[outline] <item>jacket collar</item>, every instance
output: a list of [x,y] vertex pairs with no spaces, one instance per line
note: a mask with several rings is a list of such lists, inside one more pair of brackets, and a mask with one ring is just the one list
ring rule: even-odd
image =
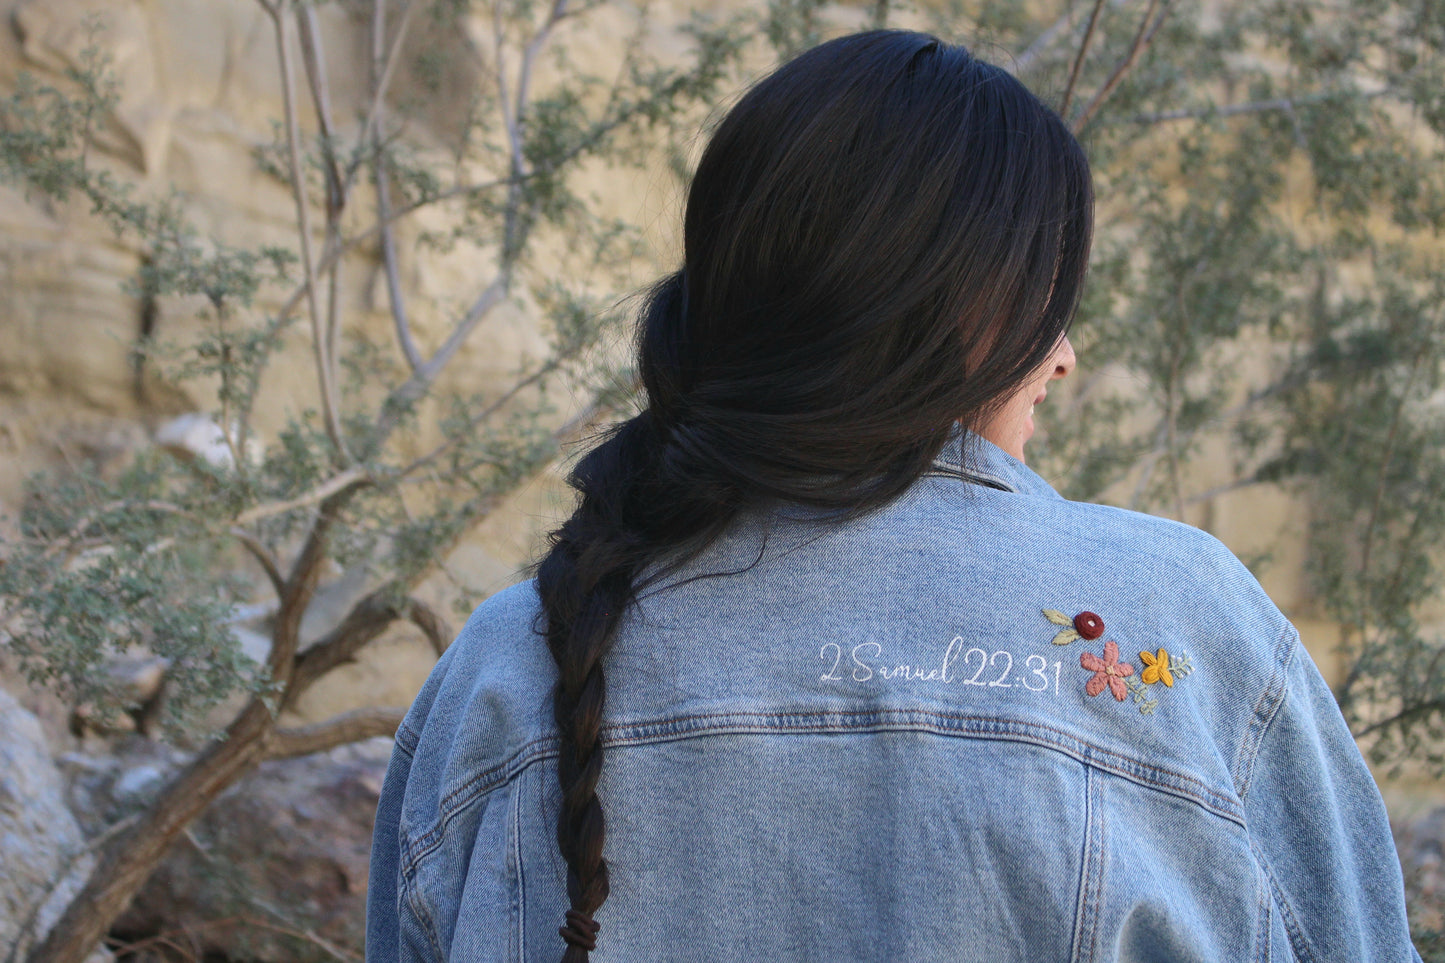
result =
[[977,434],[956,426],[933,464],[935,471],[1004,491],[1040,497],[1062,498],[1050,484],[1020,461]]

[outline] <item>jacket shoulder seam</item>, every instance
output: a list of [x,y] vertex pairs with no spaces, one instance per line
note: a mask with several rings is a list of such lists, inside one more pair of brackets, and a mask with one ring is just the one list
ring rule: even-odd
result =
[[[999,739],[1029,742],[1060,752],[1096,769],[1193,802],[1220,817],[1244,825],[1243,811],[1233,794],[1186,773],[1149,765],[1088,742],[1067,731],[1020,720],[921,710],[873,710],[864,712],[745,712],[702,714],[604,726],[601,735],[605,747],[627,747],[719,735],[770,735],[900,731],[924,731],[947,737]],[[410,871],[440,845],[447,826],[456,815],[534,763],[557,755],[557,740],[554,734],[532,739],[504,761],[478,771],[442,794],[432,824],[404,847],[406,865]]]
[[1275,644],[1275,659],[1272,673],[1255,705],[1236,757],[1235,770],[1235,792],[1242,804],[1246,800],[1259,750],[1288,694],[1287,678],[1291,665],[1300,647],[1297,630],[1287,622]]
[[420,734],[413,730],[404,719],[399,725],[394,740],[394,747],[403,752],[410,758],[414,758],[416,750],[420,740]]

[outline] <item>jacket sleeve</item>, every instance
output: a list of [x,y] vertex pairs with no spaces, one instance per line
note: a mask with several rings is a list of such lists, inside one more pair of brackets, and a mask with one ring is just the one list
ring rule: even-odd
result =
[[1255,744],[1240,787],[1250,836],[1295,957],[1303,963],[1351,960],[1361,963],[1419,961],[1408,931],[1401,871],[1381,795],[1323,679],[1291,627],[1281,656],[1281,684],[1262,697],[1252,732]]
[[398,742],[394,746],[379,801],[371,849],[366,905],[365,963],[400,963],[402,956],[400,925],[399,880],[401,861],[399,832],[401,808],[412,760],[411,754]]

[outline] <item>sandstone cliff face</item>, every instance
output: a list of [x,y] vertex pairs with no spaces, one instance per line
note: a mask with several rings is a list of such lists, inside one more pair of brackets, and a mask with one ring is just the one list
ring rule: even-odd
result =
[[[79,65],[90,44],[101,50],[118,85],[119,102],[99,133],[92,161],[137,184],[139,197],[163,198],[175,191],[201,234],[231,245],[297,245],[294,204],[286,184],[260,170],[253,154],[271,143],[283,110],[272,24],[256,0],[0,0],[0,91],[9,92],[22,70],[43,83],[62,83],[65,69]],[[152,432],[165,417],[213,405],[204,383],[179,388],[138,367],[132,350],[143,336],[182,345],[195,337],[197,303],[175,298],[149,304],[135,291],[142,254],[130,238],[118,238],[78,200],[54,204],[5,185],[0,194],[0,504],[14,501],[26,472],[69,456],[105,458],[135,443],[135,425]],[[476,88],[478,66],[467,37],[430,32],[424,22],[410,34],[410,46],[431,51],[442,74],[436,92],[416,89],[399,77],[392,100],[404,109],[409,139],[443,149],[449,132],[459,130]],[[405,284],[414,292],[414,324],[423,348],[442,335],[481,273],[472,255],[411,257],[417,231],[433,225],[424,217],[399,225]],[[327,4],[318,9],[335,116],[353,128],[369,84],[370,56],[366,27],[354,6]],[[522,312],[504,310],[471,339],[452,367],[453,382],[485,390],[542,350],[541,334]],[[268,372],[254,420],[259,434],[270,439],[290,414],[316,405],[310,357],[298,336]],[[375,252],[363,252],[343,277],[341,293],[346,329],[374,343],[386,343],[391,319]],[[274,308],[289,291],[262,291],[257,311]],[[303,101],[301,123],[314,126]]]
[[[118,105],[103,121],[90,161],[133,183],[139,197],[180,196],[198,233],[230,245],[298,247],[295,208],[288,186],[258,167],[254,152],[273,143],[284,110],[272,23],[257,0],[0,0],[0,95],[12,91],[22,71],[39,83],[64,85],[65,70],[81,65],[89,46],[102,52],[118,85]],[[175,418],[214,407],[214,386],[203,381],[178,385],[137,361],[133,350],[143,338],[183,345],[199,335],[198,301],[179,298],[144,299],[136,288],[143,255],[133,238],[117,236],[78,198],[56,203],[6,184],[0,187],[0,516],[19,502],[25,478],[36,470],[86,463],[114,467],[176,425]],[[411,142],[443,152],[471,106],[481,67],[468,35],[441,31],[421,17],[409,36],[407,56],[427,51],[436,65],[436,90],[421,90],[399,74],[391,99]],[[417,253],[416,233],[437,225],[440,215],[423,215],[399,224],[397,242],[416,336],[424,352],[434,348],[485,276],[473,253]],[[553,514],[553,484],[545,479],[520,494],[461,549],[457,565],[470,592],[484,594],[507,583],[532,551],[540,521]],[[403,632],[376,645],[376,661],[348,668],[309,695],[299,714],[309,720],[355,704],[406,704],[431,664],[430,647]],[[473,335],[449,368],[443,387],[498,393],[527,358],[543,355],[546,343],[534,319],[505,305]],[[353,134],[370,84],[370,42],[361,5],[325,4],[318,8],[333,114]],[[262,441],[272,441],[291,416],[319,404],[305,330],[299,327],[263,380],[252,425]],[[392,325],[378,251],[364,249],[346,267],[340,289],[344,329],[359,340],[390,346]],[[253,313],[260,318],[289,294],[289,289],[262,290]],[[314,117],[302,97],[302,126],[314,130]],[[440,603],[456,589],[439,586],[432,595]],[[403,443],[419,448],[429,440],[423,432]]]

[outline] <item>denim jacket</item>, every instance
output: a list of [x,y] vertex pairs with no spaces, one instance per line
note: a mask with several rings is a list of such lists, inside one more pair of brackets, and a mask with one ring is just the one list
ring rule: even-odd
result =
[[[1171,521],[1061,498],[1037,475],[984,440],[955,437],[929,474],[883,511],[842,523],[783,508],[748,516],[702,556],[641,594],[606,659],[605,763],[601,785],[612,893],[600,910],[597,963],[669,961],[1418,961],[1408,936],[1400,871],[1380,796],[1328,690],[1295,632],[1246,569],[1212,536]],[[538,600],[530,582],[487,599],[443,657],[400,728],[378,812],[368,897],[367,961],[547,961],[561,958],[566,877],[554,834],[559,801],[550,695],[556,671],[537,627]]]

